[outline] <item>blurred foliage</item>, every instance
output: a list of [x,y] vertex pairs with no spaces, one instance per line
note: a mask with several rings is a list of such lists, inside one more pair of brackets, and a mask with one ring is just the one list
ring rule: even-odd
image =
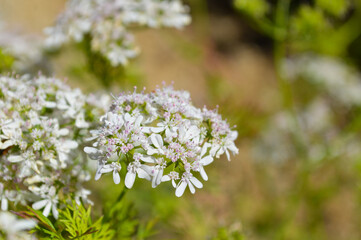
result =
[[1,48],[0,49],[0,73],[6,72],[11,70],[11,68],[14,62],[14,58],[12,56],[5,54]]
[[[249,215],[248,220],[242,219],[245,223],[246,229],[255,234],[255,239],[359,239],[361,235],[357,228],[360,224],[361,209],[360,200],[361,192],[358,186],[361,178],[359,171],[360,156],[351,159],[346,156],[333,157],[329,155],[316,162],[312,161],[307,157],[307,149],[313,147],[306,144],[301,148],[296,157],[289,162],[275,164],[266,159],[257,166],[255,179],[261,195],[256,203],[246,194],[252,194],[251,190],[242,192],[239,201],[239,211]],[[239,1],[235,0],[233,5],[257,31],[273,39],[273,61],[279,87],[281,106],[274,110],[275,114],[279,111],[285,111],[292,115],[295,123],[291,133],[296,137],[305,134],[303,128],[297,125],[297,119],[301,118],[297,111],[304,109],[317,98],[323,97],[330,106],[333,119],[336,123],[333,127],[339,131],[338,140],[350,133],[358,136],[360,128],[354,126],[359,124],[361,117],[359,109],[354,107],[346,108],[337,104],[332,97],[326,96],[325,90],[316,84],[311,84],[304,78],[291,83],[282,69],[285,59],[305,53],[310,53],[327,57],[334,57],[348,64],[360,61],[359,56],[353,59],[350,53],[351,47],[360,49],[359,41],[361,33],[361,1],[339,0],[332,1],[324,0],[302,1],[293,0],[261,1],[255,1],[251,4],[259,6],[259,13],[246,1]],[[317,144],[326,145],[327,136],[318,136]],[[333,71],[337,73],[338,69],[321,69],[325,71]],[[268,121],[263,121],[264,125],[272,128]],[[265,129],[260,127],[256,130],[261,134]],[[247,213],[247,207],[253,208],[253,212]],[[314,116],[310,116],[316,121],[323,121]],[[298,145],[296,138],[291,144]],[[347,201],[343,208],[343,201]],[[348,79],[340,79],[341,82]]]
[[238,229],[232,229],[232,227],[228,228],[224,227],[220,227],[217,232],[216,236],[212,237],[211,240],[246,240],[246,239],[243,233]]
[[104,213],[104,222],[110,225],[111,229],[115,229],[115,234],[113,239],[131,239],[142,240],[154,235],[153,227],[155,223],[155,219],[144,224],[139,222],[139,218],[134,208],[133,204],[128,201],[124,197],[127,190],[124,186],[120,193],[118,197],[114,203],[107,202],[103,211]]
[[236,8],[241,9],[243,12],[252,17],[259,18],[263,18],[267,14],[270,9],[269,3],[263,0],[236,0],[235,3]]
[[124,78],[125,69],[122,65],[116,66],[118,67],[113,67],[108,59],[106,59],[103,55],[98,52],[92,51],[91,46],[91,39],[89,35],[86,35],[84,39],[80,44],[81,45],[81,49],[85,52],[87,60],[88,67],[88,71],[94,74],[96,78],[100,81],[105,88],[109,89],[114,82],[123,78]]
[[332,1],[324,0],[316,0],[316,6],[322,9],[329,14],[334,16],[335,17],[343,17],[350,8],[352,0],[336,0]]
[[256,28],[276,40],[276,42],[283,42],[288,53],[297,53],[306,51],[310,51],[337,56],[346,56],[348,47],[360,34],[361,30],[356,26],[361,20],[361,9],[359,1],[349,0],[341,0],[329,1],[327,0],[301,1],[279,0],[271,3],[265,0],[249,1],[236,0],[234,3],[235,7],[242,13],[247,15]]

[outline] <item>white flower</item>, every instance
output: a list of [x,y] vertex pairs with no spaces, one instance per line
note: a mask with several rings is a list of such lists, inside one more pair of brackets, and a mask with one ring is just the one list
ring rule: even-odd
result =
[[87,203],[93,205],[93,202],[92,201],[88,199],[88,197],[91,193],[92,192],[86,189],[83,188],[81,189],[77,192],[75,194],[75,200],[78,205],[80,205],[82,200],[83,203]]
[[115,184],[119,184],[120,182],[120,177],[119,172],[121,169],[121,165],[117,162],[112,162],[111,164],[105,165],[102,166],[99,171],[100,171],[100,174],[111,172],[113,172],[113,180]]
[[361,102],[361,74],[355,70],[352,66],[349,66],[339,59],[318,55],[308,54],[304,54],[286,60],[283,65],[283,72],[288,80],[294,81],[300,78],[315,84],[320,87],[330,96],[332,100],[342,104],[345,106],[359,106]]
[[136,176],[137,176],[144,179],[151,180],[151,175],[149,167],[140,163],[140,159],[146,162],[148,158],[144,158],[141,154],[135,154],[134,157],[135,161],[129,164],[127,169],[128,171],[125,178],[125,186],[130,189],[133,185],[135,181]]
[[32,206],[35,210],[39,210],[44,208],[43,213],[44,216],[48,216],[50,214],[50,210],[55,218],[57,219],[59,214],[57,209],[58,197],[56,194],[55,189],[54,187],[51,187],[48,194],[47,198],[33,203]]
[[211,144],[204,144],[203,149],[202,147],[201,156],[200,154],[201,159],[198,162],[199,165],[198,166],[199,171],[203,179],[206,181],[208,180],[208,177],[204,169],[204,166],[206,166],[213,162],[213,157],[211,155],[203,156],[205,155],[207,150],[210,145]]
[[0,231],[3,231],[7,240],[28,240],[32,239],[30,234],[29,236],[24,230],[29,230],[35,227],[36,226],[36,222],[32,220],[24,219],[17,219],[15,215],[5,211],[0,211]]
[[178,139],[179,137],[180,142],[185,143],[185,142],[194,140],[198,143],[199,140],[198,139],[200,133],[200,129],[196,126],[194,126],[194,125],[187,129],[185,126],[180,127],[179,130],[179,134]]
[[19,129],[20,125],[21,124],[17,121],[12,121],[2,125],[1,130],[4,133],[0,135],[0,149],[5,149],[15,144],[16,144],[16,140],[20,138],[21,134],[21,130]]
[[210,151],[211,155],[217,157],[217,158],[224,153],[226,153],[227,159],[230,160],[230,156],[229,151],[230,151],[234,154],[238,154],[239,149],[235,146],[234,141],[237,138],[238,134],[236,131],[232,131],[221,143],[217,143],[213,144],[211,149]]
[[176,190],[175,194],[177,197],[181,197],[183,194],[187,186],[188,186],[192,194],[196,193],[195,192],[195,187],[200,188],[204,187],[203,186],[203,184],[196,178],[190,173],[185,172],[182,177],[176,188]]
[[[150,169],[150,174],[152,177],[152,187],[154,188],[160,184],[162,180],[164,168],[166,167],[166,163],[162,157],[161,158],[147,157],[142,157],[141,160],[147,163],[151,163],[154,164]],[[149,173],[149,169],[147,172]]]
[[174,171],[170,172],[168,175],[164,175],[161,180],[163,181],[161,182],[172,181],[172,184],[175,189],[177,186],[176,182],[174,181],[179,179],[179,173]]
[[150,146],[148,147],[147,152],[148,155],[159,154],[164,154],[163,145],[163,141],[162,137],[158,134],[152,134],[149,139],[151,144],[153,144],[155,148],[154,148]]

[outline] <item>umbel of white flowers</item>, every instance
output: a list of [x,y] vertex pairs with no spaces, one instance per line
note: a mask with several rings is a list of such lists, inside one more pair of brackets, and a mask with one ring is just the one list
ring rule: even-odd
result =
[[188,8],[181,3],[180,0],[69,0],[65,10],[59,17],[56,25],[45,29],[47,36],[46,45],[52,48],[56,48],[69,41],[82,42],[86,36],[90,37],[91,51],[98,52],[108,59],[113,66],[124,65],[128,64],[128,59],[134,58],[139,52],[138,48],[134,46],[133,35],[128,31],[132,28],[137,27],[148,27],[152,28],[167,27],[181,28],[190,23],[191,19],[188,13]]
[[131,189],[135,181],[136,177],[150,180],[153,188],[164,182],[171,181],[177,197],[182,196],[187,186],[193,194],[196,188],[204,187],[195,175],[199,173],[203,180],[209,180],[204,167],[213,162],[214,158],[218,158],[225,152],[229,161],[230,156],[229,152],[235,154],[239,152],[234,142],[237,137],[237,132],[231,129],[226,121],[216,111],[208,110],[205,106],[202,110],[193,106],[188,91],[176,91],[171,87],[156,88],[152,93],[137,92],[122,94],[114,100],[110,109],[105,115],[100,118],[102,125],[99,129],[91,131],[94,136],[90,139],[95,141],[92,147],[85,147],[85,151],[91,159],[98,161],[98,167],[95,177],[97,181],[102,174],[112,172],[115,185],[120,183],[120,171],[122,167],[126,167],[125,186]]
[[32,79],[25,76],[20,77],[0,76],[0,193],[1,209],[6,211],[9,207],[9,203],[25,205],[33,203],[33,208],[38,209],[44,208],[43,214],[47,216],[51,211],[56,219],[58,214],[57,207],[59,207],[60,196],[72,196],[75,200],[88,202],[87,196],[90,192],[82,187],[82,183],[90,178],[89,173],[85,170],[80,157],[78,149],[84,138],[88,133],[88,129],[92,120],[90,116],[95,115],[101,116],[101,111],[97,111],[97,107],[78,89],[72,89],[63,82],[54,78],[47,78],[41,75]]

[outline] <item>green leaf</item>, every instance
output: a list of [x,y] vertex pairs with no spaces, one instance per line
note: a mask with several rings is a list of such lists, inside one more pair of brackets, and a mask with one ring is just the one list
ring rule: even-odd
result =
[[347,11],[350,7],[350,5],[351,5],[349,0],[316,0],[316,6],[317,6],[322,9],[329,14],[334,16],[335,17],[343,17]]
[[30,215],[32,214],[36,219],[48,229],[53,232],[56,233],[56,230],[54,226],[50,220],[42,214],[43,213],[39,211],[31,208],[32,207],[28,207],[29,212],[26,212]]
[[263,0],[235,0],[234,4],[236,8],[248,15],[252,16],[254,18],[261,18],[265,16],[268,12],[270,9],[269,3]]

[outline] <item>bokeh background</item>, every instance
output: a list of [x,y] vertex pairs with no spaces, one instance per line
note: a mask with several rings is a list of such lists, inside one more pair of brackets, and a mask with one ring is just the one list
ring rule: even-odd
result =
[[[229,162],[224,156],[207,169],[209,180],[195,195],[187,194],[181,199],[175,197],[172,189],[161,186],[156,189],[151,189],[139,182],[127,194],[142,221],[156,219],[154,239],[249,239],[361,239],[361,177],[361,161],[359,153],[349,158],[342,153],[336,156],[327,155],[322,161],[312,162],[302,154],[312,147],[312,143],[286,161],[273,161],[271,150],[257,146],[267,129],[278,128],[272,125],[271,117],[282,111],[295,111],[294,103],[304,105],[310,100],[302,98],[307,93],[313,91],[312,97],[325,94],[309,85],[293,85],[283,79],[280,62],[295,55],[306,53],[336,58],[357,72],[361,69],[360,9],[357,2],[335,0],[336,6],[330,6],[334,1],[291,1],[289,17],[283,24],[287,26],[284,39],[275,29],[269,30],[268,21],[274,21],[282,31],[283,23],[277,21],[279,1],[241,0],[235,2],[230,0],[188,0],[193,22],[182,31],[166,29],[135,29],[136,41],[141,48],[141,54],[107,89],[88,69],[86,57],[76,46],[66,46],[59,54],[49,57],[50,73],[62,78],[67,78],[70,85],[81,88],[85,93],[102,90],[115,94],[130,89],[135,85],[140,88],[144,86],[150,91],[163,82],[174,83],[175,88],[189,91],[196,106],[200,107],[204,105],[214,108],[219,104],[219,111],[231,124],[235,124],[239,133],[237,144],[241,152]],[[13,28],[28,34],[42,35],[44,27],[51,25],[64,8],[65,0],[0,0],[0,17]],[[116,189],[110,177],[100,182],[90,182],[96,209],[101,203],[115,199],[120,190]],[[333,106],[332,114],[343,119],[341,123],[331,124],[330,128],[337,127],[342,132],[346,124],[357,122],[360,114],[359,107]],[[301,13],[299,9],[304,6],[321,10],[325,3],[324,20],[312,11]],[[282,146],[287,144],[271,136],[274,145]],[[324,144],[325,138],[316,134],[316,144]],[[359,125],[351,129],[352,135],[358,137]],[[314,121],[323,121],[313,114]],[[354,144],[358,149],[360,142],[356,140]],[[326,22],[327,27],[321,26],[322,21]],[[339,31],[347,23],[347,28]],[[348,144],[339,146],[344,149]],[[340,134],[331,138],[339,138]]]

